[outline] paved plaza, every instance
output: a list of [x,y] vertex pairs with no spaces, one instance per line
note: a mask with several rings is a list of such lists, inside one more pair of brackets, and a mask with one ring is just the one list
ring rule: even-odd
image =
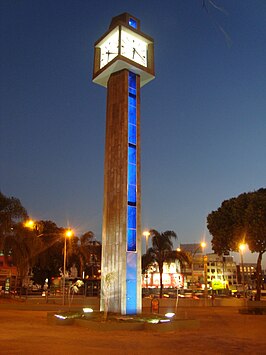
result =
[[73,325],[69,326],[50,325],[47,321],[47,311],[44,304],[39,309],[29,304],[19,305],[20,309],[13,304],[5,304],[0,304],[1,320],[1,354],[127,354],[228,354],[266,354],[266,316],[258,315],[247,315],[239,314],[237,307],[180,307],[178,311],[178,318],[192,318],[200,321],[200,326],[196,329],[182,329],[167,332],[139,331],[95,331]]

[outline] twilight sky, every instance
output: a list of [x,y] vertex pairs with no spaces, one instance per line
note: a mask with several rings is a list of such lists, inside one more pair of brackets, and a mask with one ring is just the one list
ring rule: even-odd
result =
[[143,228],[154,228],[160,231],[171,229],[178,233],[178,243],[198,242],[205,233],[209,246],[211,238],[206,231],[206,216],[226,199],[266,186],[266,140],[266,0],[216,0],[214,4],[223,7],[223,13],[209,3],[209,15],[202,7],[202,0],[154,0],[136,1],[114,0],[1,0],[0,5],[0,123],[0,189],[5,195],[18,197],[34,219],[53,220],[59,226],[72,226],[78,235],[91,229],[100,240],[102,219],[106,89],[92,83],[93,53],[94,42],[108,29],[112,17],[127,11],[141,20],[141,30],[154,38],[156,79],[142,89],[141,98],[142,198],[142,216]]

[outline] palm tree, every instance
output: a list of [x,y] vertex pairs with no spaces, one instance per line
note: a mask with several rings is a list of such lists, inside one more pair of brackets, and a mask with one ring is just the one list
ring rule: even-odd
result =
[[85,233],[79,238],[72,238],[71,241],[69,250],[70,258],[70,264],[74,263],[78,266],[80,277],[84,271],[88,272],[90,277],[94,276],[95,267],[100,266],[101,258],[101,243],[96,240],[93,232],[89,231]]
[[89,231],[85,233],[80,237],[79,254],[80,260],[80,266],[81,274],[85,269],[85,265],[90,261],[91,247],[92,244],[94,239],[94,233],[91,231]]
[[83,254],[85,257],[86,270],[89,274],[89,277],[94,277],[95,275],[95,270],[98,270],[98,267],[100,267],[101,261],[101,243],[96,240],[93,232],[90,231],[81,236],[80,240],[80,244],[81,250]]
[[173,261],[177,259],[181,262],[181,264],[185,262],[189,263],[188,257],[186,253],[181,251],[177,251],[173,250],[173,244],[172,239],[177,239],[177,234],[173,231],[167,231],[160,233],[156,230],[150,230],[150,235],[152,239],[152,247],[148,249],[146,254],[143,255],[142,260],[142,268],[145,272],[145,270],[150,263],[156,262],[158,265],[160,277],[160,298],[162,298],[163,290],[163,282],[162,278],[163,272],[163,266],[164,262],[168,262]]

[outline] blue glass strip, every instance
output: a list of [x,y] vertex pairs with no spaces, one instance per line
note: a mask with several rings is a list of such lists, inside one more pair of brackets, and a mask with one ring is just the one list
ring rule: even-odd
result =
[[137,312],[137,253],[127,253],[126,260],[127,265],[126,280],[126,314],[136,314]]
[[129,88],[137,89],[136,88],[136,74],[132,72],[129,72]]
[[[136,124],[137,120],[136,99],[136,74],[129,72],[128,104],[128,180],[128,189],[127,224],[127,242],[126,265],[126,314],[137,314],[137,258],[136,239],[137,212],[136,203],[137,196],[136,192],[137,190],[136,186],[137,170],[137,149],[136,145],[137,137],[137,129]],[[136,21],[133,19],[135,23],[137,25]]]
[[129,95],[128,100],[129,100],[128,102],[130,106],[136,107],[136,96],[133,94],[129,93]]
[[127,251],[136,251],[136,229],[128,229],[128,236]]
[[136,164],[128,164],[128,184],[131,185],[136,185]]
[[128,229],[136,229],[136,207],[134,206],[128,206]]
[[128,188],[128,203],[131,204],[135,204],[136,206],[136,185],[130,185],[129,183]]
[[132,106],[129,106],[128,111],[128,119],[129,123],[135,124],[136,126],[136,108]]
[[136,164],[136,146],[134,145],[129,144],[128,151],[128,163],[135,164]]
[[128,127],[128,142],[136,145],[136,125],[132,124],[129,124]]
[[136,96],[136,89],[129,87],[129,93]]

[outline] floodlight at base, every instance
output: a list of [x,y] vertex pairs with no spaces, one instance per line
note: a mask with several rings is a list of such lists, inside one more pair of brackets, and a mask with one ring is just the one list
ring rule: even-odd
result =
[[64,320],[67,319],[67,318],[68,317],[64,316],[58,314],[53,315],[57,318]]
[[170,318],[174,317],[175,315],[175,313],[169,312],[170,313],[166,313],[165,316],[165,317]]
[[92,313],[93,311],[93,309],[91,308],[83,308],[83,312],[86,313]]

